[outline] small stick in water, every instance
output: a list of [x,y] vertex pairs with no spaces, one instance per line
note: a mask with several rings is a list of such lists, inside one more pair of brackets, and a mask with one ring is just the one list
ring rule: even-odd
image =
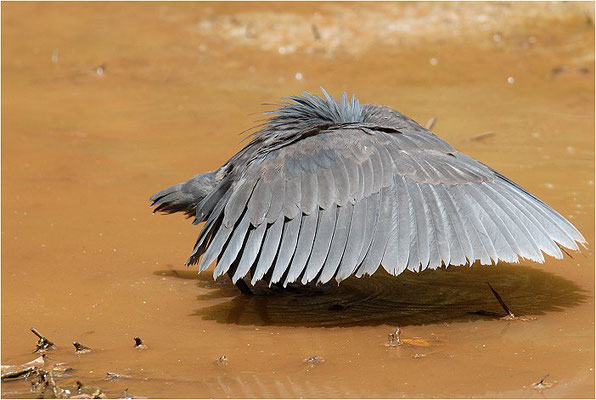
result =
[[135,345],[134,347],[138,349],[146,349],[149,347],[145,345],[140,337],[136,336],[134,337]]
[[437,117],[434,116],[430,118],[425,125],[425,128],[428,130],[432,130],[437,120]]
[[491,131],[487,132],[472,136],[469,138],[471,141],[475,141],[484,139],[495,135],[495,133]]
[[506,313],[507,313],[509,317],[514,318],[515,318],[515,316],[496,291],[490,284],[488,281],[487,283],[493,294]]
[[120,374],[112,372],[107,372],[106,375],[105,380],[113,380],[127,378],[131,378],[131,376],[125,375]]
[[76,349],[75,353],[78,354],[87,353],[92,351],[92,349],[74,340],[73,345]]
[[31,328],[31,332],[36,335],[39,339],[36,345],[36,350],[35,348],[34,353],[36,352],[40,352],[48,349],[52,349],[54,347],[54,343],[44,336],[38,331],[34,328]]
[[531,386],[536,389],[542,389],[547,388],[552,386],[552,384],[550,383],[545,382],[545,380],[549,375],[550,374],[546,374],[540,381],[533,384]]

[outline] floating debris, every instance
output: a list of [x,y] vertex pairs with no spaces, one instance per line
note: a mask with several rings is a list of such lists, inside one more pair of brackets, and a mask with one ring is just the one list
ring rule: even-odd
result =
[[433,57],[429,61],[432,66],[437,66],[439,62],[439,60],[438,59]]
[[228,359],[225,355],[221,355],[215,362],[217,364],[227,364],[228,360]]
[[40,369],[37,374],[35,379],[31,381],[32,391],[37,392],[40,398],[45,398],[47,397],[45,393],[48,388],[52,391],[51,397],[56,398],[69,398],[71,393],[69,390],[60,388],[55,382],[54,377],[52,372]]
[[470,137],[469,140],[473,141],[477,141],[482,140],[495,135],[495,133],[491,131],[490,131],[476,135]]
[[75,348],[76,349],[75,354],[80,354],[87,353],[92,351],[92,349],[74,340],[73,345]]
[[94,69],[95,74],[99,76],[103,76],[105,72],[106,68],[106,65],[104,64],[102,64],[98,66]]
[[58,363],[53,366],[52,370],[53,374],[54,377],[59,378],[70,376],[70,374],[71,374],[76,371],[74,368],[70,367],[65,363]]
[[55,349],[54,343],[44,336],[38,331],[34,328],[31,328],[31,332],[36,335],[39,339],[36,345],[36,350],[35,348],[34,353],[36,353],[43,352],[47,350],[51,350]]
[[394,347],[402,345],[403,343],[401,339],[401,331],[399,327],[397,327],[395,333],[392,333],[388,334],[388,341],[386,344],[387,347]]
[[303,78],[303,74],[301,72],[297,72],[295,75],[295,79],[298,80],[302,80]]
[[311,364],[318,364],[324,362],[324,359],[321,357],[315,355],[315,356],[308,357],[305,361],[306,363]]
[[426,357],[426,354],[417,353],[413,355],[412,358],[418,359]]
[[[93,386],[88,386],[82,383],[82,382],[78,380],[76,381],[77,387],[77,391],[79,395],[84,395],[91,396],[90,398],[99,399],[104,399],[108,397],[106,395],[101,388]],[[71,397],[74,398],[88,398],[90,397]]]
[[311,27],[312,32],[314,37],[316,41],[320,41],[321,40],[321,36],[320,32],[318,28],[315,24],[312,24]]
[[37,367],[35,366],[28,366],[22,365],[20,366],[2,366],[1,379],[2,382],[7,381],[23,379],[27,379],[38,372]]
[[54,49],[52,53],[51,60],[51,61],[53,64],[57,64],[59,59],[59,54],[58,49]]
[[510,84],[514,84],[515,82],[515,80],[513,76],[509,76],[507,79],[507,82]]
[[135,345],[134,347],[138,349],[148,349],[148,346],[144,344],[142,340],[139,336],[136,336],[134,337]]
[[124,379],[131,378],[131,376],[120,374],[112,372],[107,372],[106,375],[105,380],[111,380]]
[[545,380],[549,375],[550,374],[546,374],[540,381],[532,384],[531,387],[535,389],[540,390],[548,388],[554,386],[552,385],[554,384],[545,382]]
[[432,130],[437,120],[437,117],[434,116],[430,118],[425,125],[425,128],[428,130]]

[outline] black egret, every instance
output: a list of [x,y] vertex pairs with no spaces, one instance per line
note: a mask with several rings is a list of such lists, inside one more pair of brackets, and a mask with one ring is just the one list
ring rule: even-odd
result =
[[186,265],[199,264],[199,273],[215,261],[214,280],[225,273],[246,294],[258,280],[285,286],[290,283],[325,283],[333,279],[340,282],[352,275],[359,277],[373,274],[381,266],[391,275],[398,275],[407,269],[414,271],[475,263],[519,262],[519,257],[543,263],[545,254],[562,259],[562,248],[578,250],[577,243],[586,244],[584,237],[571,223],[538,198],[488,166],[460,152],[412,119],[388,107],[369,104],[361,105],[353,95],[350,101],[345,92],[338,102],[323,90],[324,97],[308,94],[287,97],[277,110],[272,111],[266,123],[252,135],[252,140],[221,167],[160,191],[149,198],[156,212],[170,213],[181,212],[194,219],[193,224],[205,222]]

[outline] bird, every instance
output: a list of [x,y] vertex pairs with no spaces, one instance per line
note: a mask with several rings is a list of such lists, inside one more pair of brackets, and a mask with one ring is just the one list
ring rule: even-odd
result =
[[353,94],[349,100],[346,92],[337,100],[321,88],[322,95],[308,93],[283,97],[277,108],[266,112],[267,119],[250,134],[248,144],[217,169],[199,174],[187,181],[162,190],[149,197],[154,213],[184,213],[196,225],[204,222],[186,265],[198,265],[199,274],[215,262],[214,280],[226,273],[243,294],[253,294],[251,287],[261,280],[284,288],[289,284],[324,284],[334,279],[339,283],[352,275],[358,278],[373,274],[381,267],[394,277],[408,270],[416,272],[460,265],[495,265],[499,262],[516,263],[523,259],[543,263],[547,255],[561,260],[566,249],[577,251],[588,243],[581,233],[566,219],[540,199],[492,168],[464,154],[412,119],[385,105],[361,104]]

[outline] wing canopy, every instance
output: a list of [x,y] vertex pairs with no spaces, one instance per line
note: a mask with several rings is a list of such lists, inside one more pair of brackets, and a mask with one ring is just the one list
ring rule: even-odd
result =
[[398,275],[406,269],[415,271],[476,262],[491,264],[499,261],[516,262],[521,258],[544,262],[543,252],[556,258],[562,258],[560,246],[575,250],[586,240],[567,220],[531,194],[483,164],[457,151],[430,132],[416,128],[376,129],[372,124],[352,123],[330,126],[286,144],[276,143],[272,150],[251,159],[229,185],[209,216],[189,261],[196,264],[204,252],[199,268],[201,272],[217,259],[214,277],[231,271],[234,281],[250,275],[253,283],[264,278],[271,283],[316,282],[324,283],[334,278],[339,282],[353,274],[360,276],[374,273],[381,264],[390,274]]

